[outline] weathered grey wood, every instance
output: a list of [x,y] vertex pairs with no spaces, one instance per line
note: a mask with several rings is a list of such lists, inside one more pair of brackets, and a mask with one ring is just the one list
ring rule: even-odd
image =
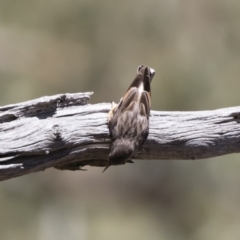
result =
[[[4,180],[53,167],[60,169],[79,170],[83,165],[100,166],[105,166],[107,162],[110,142],[107,125],[107,114],[110,109],[110,103],[105,103],[90,105],[88,101],[92,93],[78,93],[74,94],[61,94],[49,97],[44,97],[26,102],[0,107],[0,180]],[[147,160],[152,159],[202,159],[232,153],[236,153],[240,151],[240,106],[210,111],[186,112],[162,112],[152,111],[150,121],[150,133],[147,141],[135,156],[134,159],[143,159]]]

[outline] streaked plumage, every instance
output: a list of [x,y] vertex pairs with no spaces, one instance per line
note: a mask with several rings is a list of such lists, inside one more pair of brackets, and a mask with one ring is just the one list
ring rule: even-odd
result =
[[127,162],[131,162],[131,158],[136,148],[141,146],[145,141],[147,139],[149,127],[149,119],[151,103],[151,96],[150,85],[154,75],[155,71],[148,67],[142,65],[138,67],[136,76],[125,94],[118,104],[113,104],[111,111],[109,112],[108,123],[110,137],[113,142],[110,148],[109,161],[104,171],[111,165],[116,165],[123,164]]

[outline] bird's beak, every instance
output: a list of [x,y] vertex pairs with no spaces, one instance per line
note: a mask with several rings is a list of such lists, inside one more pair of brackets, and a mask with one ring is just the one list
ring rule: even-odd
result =
[[108,164],[104,169],[102,173],[104,172],[109,168],[110,164]]

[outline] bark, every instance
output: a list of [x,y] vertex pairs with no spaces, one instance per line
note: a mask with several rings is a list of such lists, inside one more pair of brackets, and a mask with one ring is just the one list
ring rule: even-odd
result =
[[[85,165],[96,166],[106,166],[108,159],[110,141],[107,125],[107,115],[111,107],[111,103],[88,104],[91,93],[77,93],[75,94],[61,94],[49,97],[45,97],[17,104],[0,107],[0,180],[4,180],[30,173],[44,170],[47,168],[54,167],[58,169],[79,170]],[[181,112],[167,112],[151,111],[150,124],[150,131],[148,139],[139,151],[135,155],[133,159],[154,160],[171,159],[200,159],[218,156],[231,153],[238,153],[240,149],[240,107],[233,107],[209,111]]]

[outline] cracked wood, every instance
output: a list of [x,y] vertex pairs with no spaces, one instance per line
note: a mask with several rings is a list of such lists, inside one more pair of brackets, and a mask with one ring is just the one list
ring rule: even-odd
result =
[[[83,166],[87,165],[94,166],[105,166],[108,160],[109,148],[110,140],[107,125],[107,114],[111,108],[111,103],[103,103],[91,105],[88,103],[91,93],[64,94],[40,98],[30,101],[0,107],[0,180],[4,180],[53,167],[60,169],[79,170]],[[135,155],[133,159],[155,160],[168,159],[200,159],[218,156],[231,153],[238,153],[240,149],[240,107],[233,107],[209,111],[181,112],[165,112],[151,111],[150,124],[150,131],[148,139],[140,150]]]

